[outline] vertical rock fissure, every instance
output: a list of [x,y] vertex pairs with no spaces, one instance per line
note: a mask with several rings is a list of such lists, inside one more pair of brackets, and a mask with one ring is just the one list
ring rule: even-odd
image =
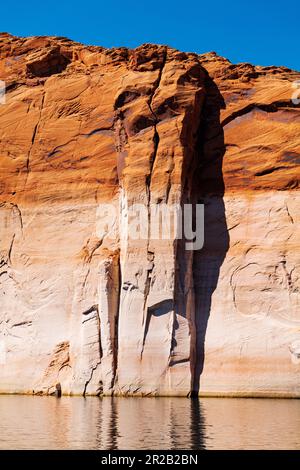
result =
[[150,111],[153,116],[154,120],[154,135],[153,137],[154,149],[152,157],[150,160],[150,166],[148,186],[150,194],[150,191],[152,174],[152,170],[154,166],[157,153],[159,144],[159,134],[157,129],[157,125],[159,121],[158,117],[154,111],[152,105],[153,99],[156,92],[159,88],[161,81],[163,72],[167,59],[167,48],[164,49],[163,59],[162,64],[159,71],[159,75],[157,80],[151,93],[149,99],[148,104]]
[[[102,359],[103,355],[101,340],[101,323],[99,310],[98,305],[93,305],[91,308],[84,312],[83,311],[83,315],[87,315],[92,312],[95,312],[97,320],[98,338],[99,355],[99,359],[95,365],[91,367],[90,371],[90,375],[88,379],[85,383],[84,385],[83,396],[86,396],[87,391],[87,387],[88,387],[93,377],[94,373],[101,364]],[[101,394],[102,392],[101,388],[101,384],[98,385],[100,385],[98,394]],[[87,318],[89,319],[83,321],[82,324],[83,324],[87,321],[91,320],[91,318]]]
[[8,261],[11,266],[11,257],[14,243],[16,235],[15,232],[12,237],[12,238],[9,249],[8,254]]
[[34,145],[38,129],[40,122],[44,104],[45,96],[45,92],[43,91],[41,102],[40,110],[39,112],[39,116],[34,128],[32,136],[30,149],[29,149],[27,157],[26,166],[27,176],[27,178],[30,171],[30,161],[32,149]]
[[153,141],[154,147],[153,152],[150,159],[150,164],[149,173],[146,179],[147,202],[148,206],[148,227],[147,250],[147,259],[149,263],[152,263],[150,269],[147,269],[147,275],[145,284],[144,297],[143,322],[144,327],[143,342],[141,354],[142,357],[144,347],[145,339],[145,331],[147,320],[147,302],[150,289],[151,281],[151,275],[154,268],[154,253],[149,251],[150,240],[151,234],[151,212],[150,208],[151,196],[151,188],[152,174],[158,150],[159,144],[159,134],[157,129],[157,125],[159,120],[156,114],[153,109],[152,104],[154,96],[160,85],[164,68],[167,60],[167,46],[164,50],[162,64],[160,68],[159,75],[153,89],[149,99],[148,104],[150,111],[154,118],[154,130]]
[[86,396],[87,388],[93,377],[94,372],[95,372],[100,365],[101,363],[101,361],[99,361],[96,365],[91,368],[91,371],[89,379],[85,382],[83,393],[84,398]]
[[143,323],[144,327],[143,338],[141,353],[141,360],[142,358],[145,344],[151,318],[151,313],[147,306],[148,295],[149,295],[151,284],[151,278],[154,267],[154,264],[155,256],[153,252],[149,251],[148,247],[147,256],[148,262],[152,264],[148,267],[147,272],[147,276],[145,288],[145,294],[143,312]]
[[[178,315],[184,316],[188,320],[190,342],[189,355],[180,362],[189,361],[190,367],[190,389],[186,396],[192,396],[195,372],[195,361],[197,334],[196,330],[195,311],[195,291],[193,270],[194,254],[194,250],[186,251],[185,244],[187,241],[183,233],[183,238],[175,241],[175,245],[174,249],[175,253],[174,294],[174,311],[172,329],[172,337],[169,358],[169,367],[177,363],[172,359],[177,345],[176,335]],[[183,171],[181,181],[180,205],[184,214],[184,203],[192,204],[193,208],[193,221],[195,216],[194,211],[194,206],[197,201],[197,196],[195,186],[195,176],[199,163],[198,136],[202,128],[202,117],[204,113],[204,103],[197,99],[197,92],[195,92],[195,99],[193,113],[193,122],[197,123],[195,127],[195,132],[190,134],[189,146],[184,145]],[[184,119],[185,126],[189,125],[190,119]],[[201,79],[201,67],[199,70],[199,82]],[[203,88],[203,83],[199,83],[199,87]],[[182,129],[181,134],[185,134],[185,129]],[[206,83],[204,83],[205,94],[206,92]]]
[[115,147],[117,154],[117,174],[119,186],[121,185],[122,172],[125,165],[125,154],[126,150],[125,149],[128,143],[128,135],[124,125],[124,118],[122,110],[116,109],[114,113],[113,123],[111,128],[114,132],[115,138]]
[[117,309],[114,327],[114,332],[113,355],[113,368],[112,387],[113,393],[115,388],[117,380],[118,359],[119,345],[119,315],[121,307],[121,297],[122,277],[120,257],[119,255],[118,260],[118,290]]
[[[205,203],[204,226],[204,245],[202,249],[194,252],[193,269],[193,276],[195,311],[195,350],[194,359],[191,364],[192,383],[191,388],[192,396],[198,396],[200,389],[200,381],[204,369],[206,350],[206,337],[212,304],[213,294],[218,284],[220,274],[220,270],[229,247],[229,239],[224,201],[223,199],[225,190],[222,168],[225,151],[224,132],[220,118],[222,109],[227,108],[224,99],[218,87],[207,71],[203,69],[205,73],[204,87],[205,91],[197,134],[195,152],[196,156],[193,179],[193,197],[196,203]],[[229,279],[233,295],[233,304],[235,307],[235,286],[233,282],[234,271]]]

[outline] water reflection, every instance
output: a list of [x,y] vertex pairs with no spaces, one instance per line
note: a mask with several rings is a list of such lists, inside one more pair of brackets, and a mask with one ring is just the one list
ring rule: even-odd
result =
[[0,396],[0,449],[191,449],[195,450],[208,449],[300,449],[300,400],[240,399],[205,398],[200,400],[179,398],[96,398],[64,397],[60,399],[48,397]]

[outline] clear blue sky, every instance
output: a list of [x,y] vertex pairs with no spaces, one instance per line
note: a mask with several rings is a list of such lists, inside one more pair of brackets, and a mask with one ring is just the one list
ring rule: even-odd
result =
[[6,31],[20,36],[37,35],[56,35],[65,36],[80,42],[108,47],[121,46],[134,47],[146,42],[166,44],[185,51],[203,52],[214,51],[228,58],[233,62],[241,62],[245,61],[263,65],[285,65],[300,71],[300,55],[299,26],[300,0],[291,0],[284,2],[276,0],[253,0],[249,2],[239,1],[179,0],[151,0],[147,2],[134,0],[111,0],[62,1],[32,0],[19,2],[2,2],[1,7],[0,31]]

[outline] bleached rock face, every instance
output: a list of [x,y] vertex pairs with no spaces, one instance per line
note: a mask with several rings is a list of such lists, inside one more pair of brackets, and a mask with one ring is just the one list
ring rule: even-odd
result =
[[[300,159],[299,107],[291,102],[292,84],[300,75],[285,68],[254,67],[249,64],[234,65],[213,53],[202,55],[186,54],[164,46],[145,45],[133,50],[86,47],[63,38],[16,38],[3,33],[0,37],[0,78],[6,82],[6,103],[0,106],[0,392],[52,394],[60,387],[64,394],[105,394],[186,395],[193,393],[211,394],[300,396],[299,242],[297,238],[300,216],[297,170]],[[204,247],[198,251],[186,250],[186,243],[173,233],[166,239],[151,237],[158,221],[152,208],[182,206],[186,203],[204,203]],[[137,204],[144,208],[143,238],[131,238],[130,208]],[[114,208],[114,216],[107,219],[101,210],[108,203]]]

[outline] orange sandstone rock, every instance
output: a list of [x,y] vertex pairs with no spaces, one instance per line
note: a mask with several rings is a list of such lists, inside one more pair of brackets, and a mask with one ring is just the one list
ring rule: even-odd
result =
[[[299,106],[291,101],[292,84],[300,75],[283,67],[255,67],[250,64],[235,65],[213,53],[200,55],[183,53],[166,46],[144,45],[134,50],[123,48],[109,50],[73,42],[65,38],[45,37],[19,38],[4,33],[0,37],[0,79],[6,82],[6,103],[0,106],[0,292],[1,392],[53,393],[58,383],[65,394],[104,394],[187,395],[191,393],[300,396],[299,243],[297,239],[299,220],[298,166],[300,157]],[[155,223],[152,207],[205,203],[205,240],[202,250],[186,251],[185,240],[151,238],[151,231]],[[129,208],[138,203],[146,209],[144,228],[147,237],[136,241],[123,234],[130,228]],[[111,203],[118,217],[115,222],[99,234],[99,207]]]

